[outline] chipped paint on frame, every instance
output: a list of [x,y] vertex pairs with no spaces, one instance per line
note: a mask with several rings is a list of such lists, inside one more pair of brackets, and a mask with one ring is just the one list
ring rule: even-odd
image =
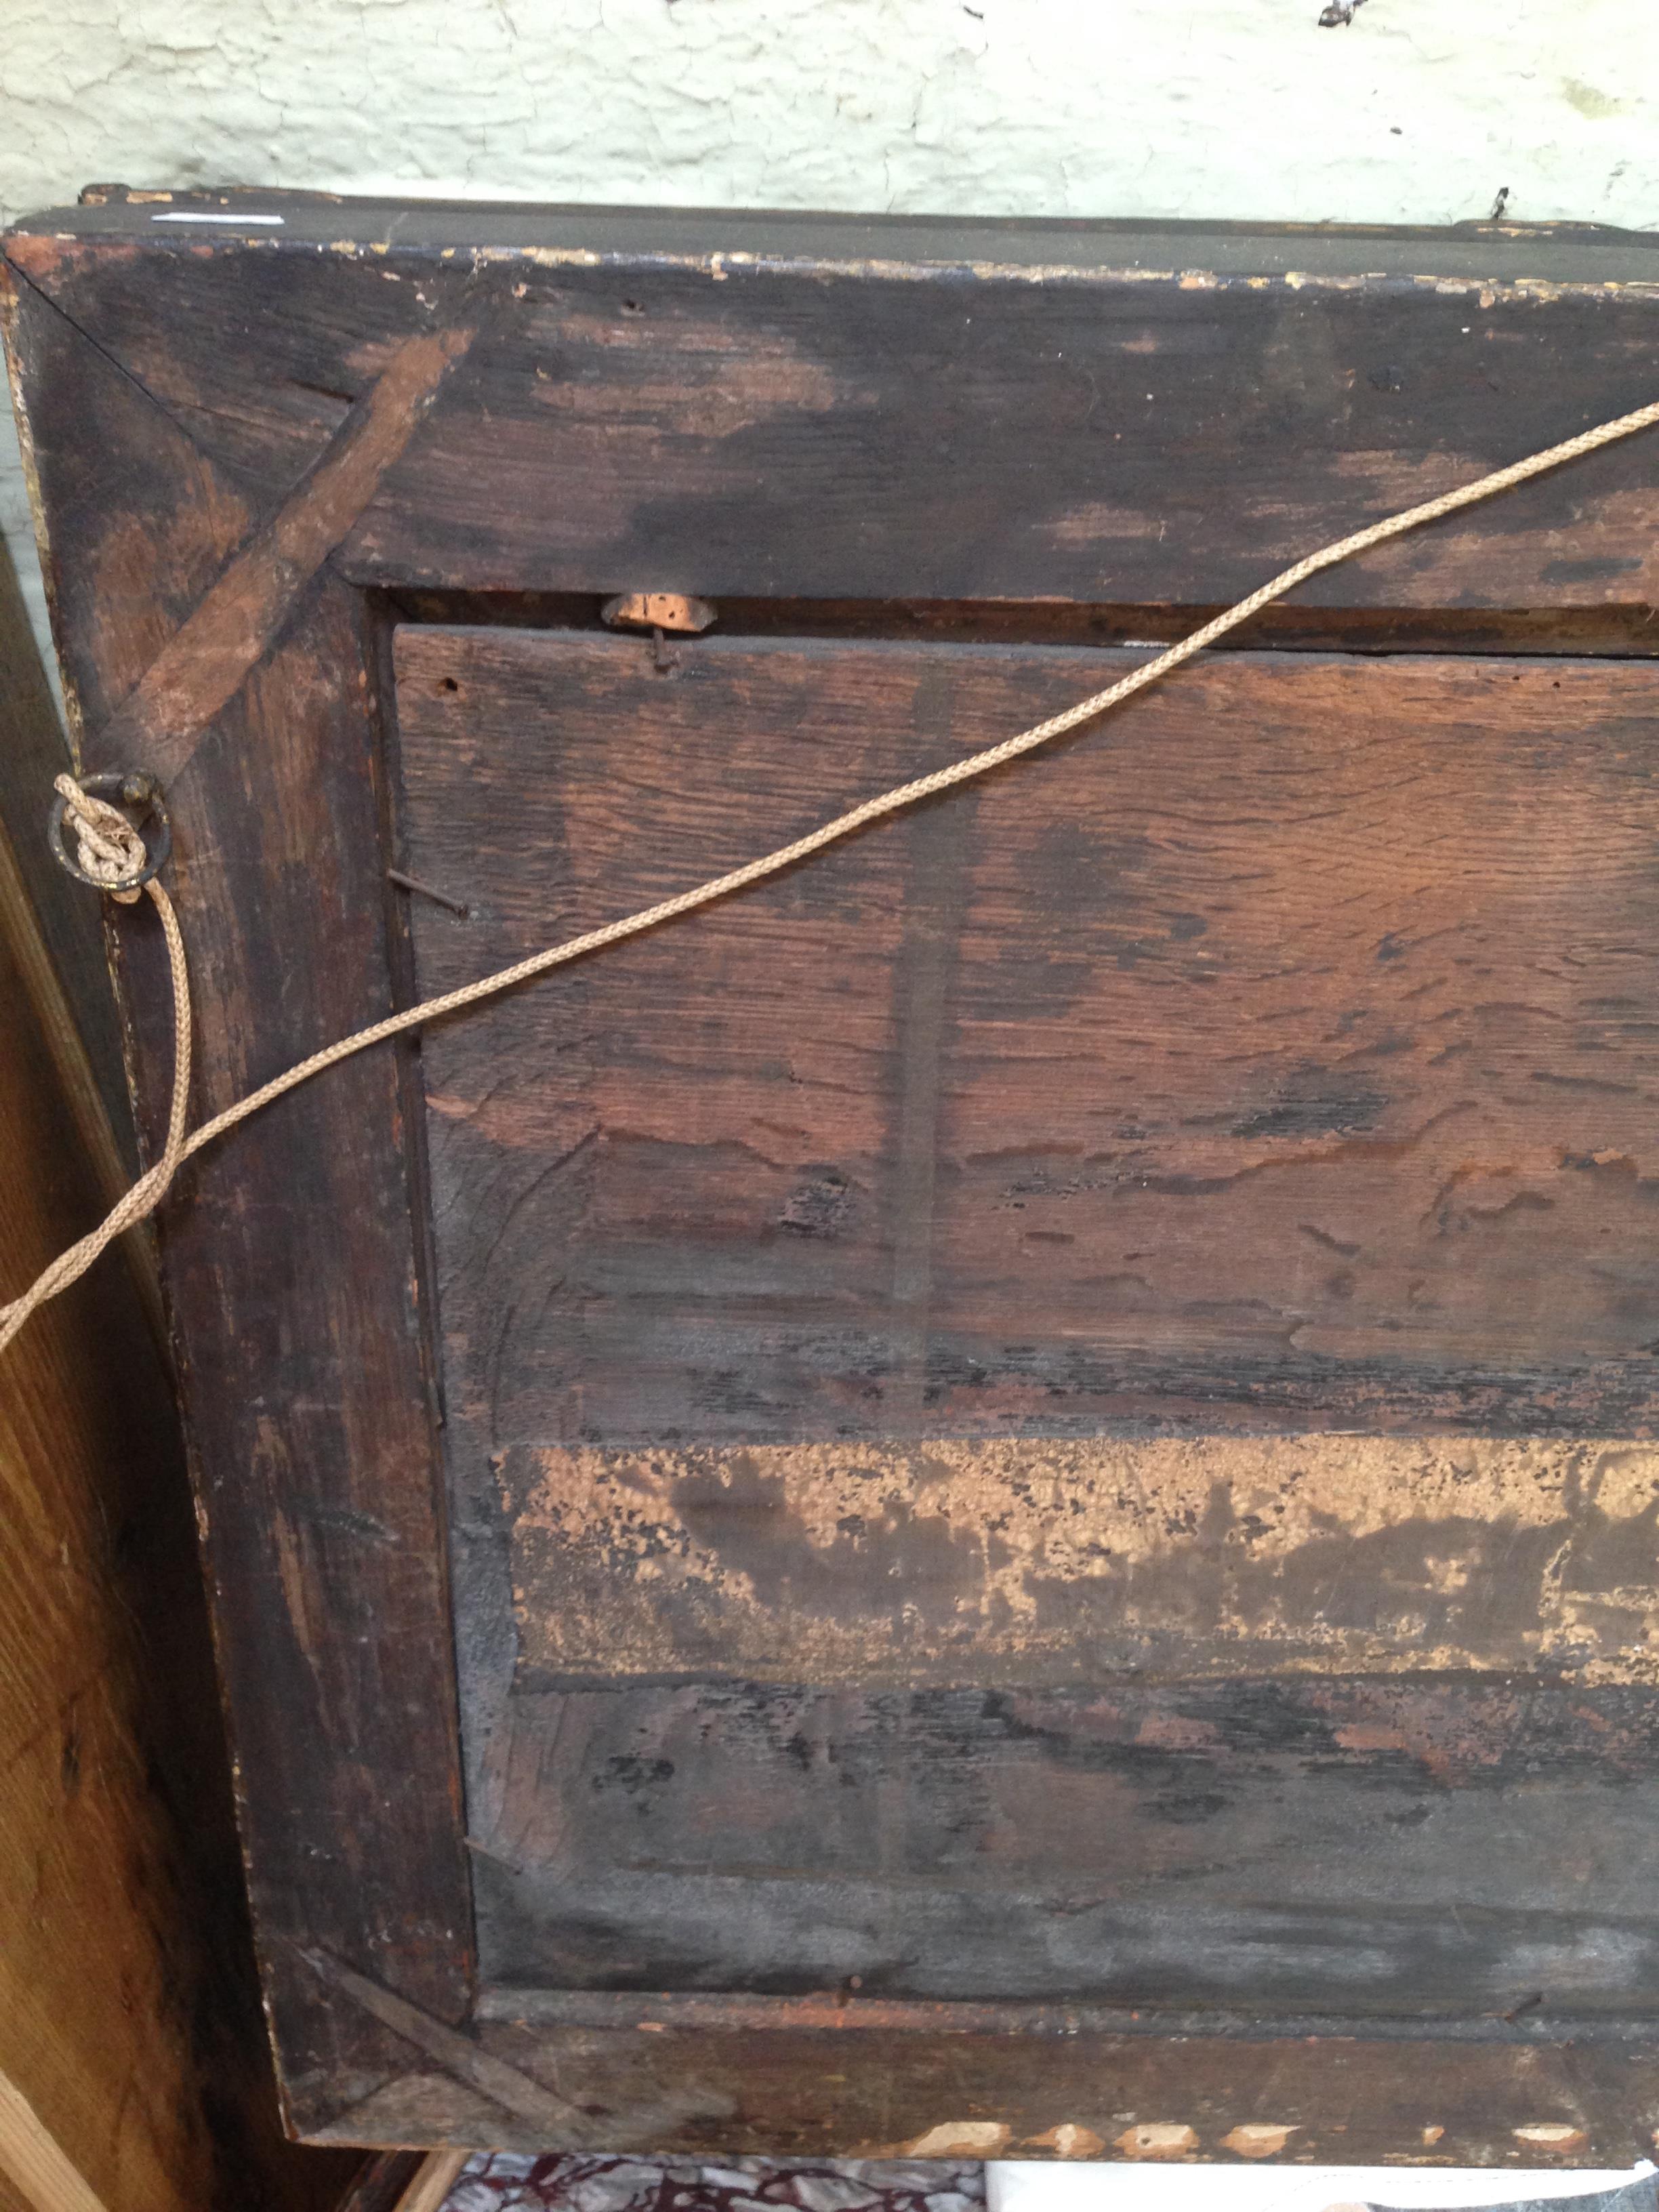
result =
[[[476,270],[494,264],[525,263],[550,270],[580,269],[700,273],[721,283],[736,272],[819,279],[829,277],[903,283],[948,280],[1043,285],[1164,285],[1184,290],[1271,289],[1354,292],[1429,290],[1441,296],[1469,300],[1485,311],[1501,304],[1547,304],[1571,299],[1647,303],[1659,296],[1659,283],[1614,276],[1573,281],[1522,276],[1501,280],[1492,276],[1285,270],[1246,272],[1187,268],[955,259],[823,257],[727,249],[684,252],[515,244],[438,250],[439,260],[464,259]],[[432,254],[385,240],[362,241],[343,238],[325,242],[264,235],[212,240],[213,252],[269,250],[331,252],[349,259],[398,252],[428,259]],[[22,259],[31,233],[13,233],[10,249]],[[53,233],[54,241],[73,246],[85,243],[80,233]],[[163,243],[193,247],[204,242],[182,237]]]

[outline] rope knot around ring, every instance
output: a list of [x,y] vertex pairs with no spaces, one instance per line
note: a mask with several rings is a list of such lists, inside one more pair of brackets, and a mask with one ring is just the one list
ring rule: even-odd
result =
[[132,882],[149,864],[149,851],[142,834],[118,810],[103,799],[85,791],[66,773],[55,778],[54,787],[63,798],[76,836],[77,861],[81,870],[121,904],[134,904],[141,895]]

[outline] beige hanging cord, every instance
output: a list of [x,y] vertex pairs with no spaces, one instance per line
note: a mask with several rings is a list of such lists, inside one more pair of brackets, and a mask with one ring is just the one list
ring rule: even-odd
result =
[[[544,951],[472,983],[385,1018],[307,1058],[185,1135],[190,1068],[189,986],[183,939],[168,896],[154,878],[142,885],[157,908],[167,946],[173,996],[176,1039],[173,1097],[164,1152],[98,1227],[61,1255],[21,1297],[0,1310],[0,1351],[4,1348],[38,1308],[82,1275],[112,1241],[154,1211],[184,1160],[284,1093],[373,1045],[477,1003],[576,958],[635,936],[760,881],[883,817],[994,770],[1098,715],[1165,676],[1312,575],[1426,523],[1477,503],[1555,467],[1659,423],[1657,401],[1365,528],[1311,554],[1128,675],[1062,712],[952,764],[876,795],[793,842],[678,895]],[[83,871],[125,903],[137,900],[131,881],[145,864],[144,842],[124,816],[65,777],[58,780],[77,836]]]

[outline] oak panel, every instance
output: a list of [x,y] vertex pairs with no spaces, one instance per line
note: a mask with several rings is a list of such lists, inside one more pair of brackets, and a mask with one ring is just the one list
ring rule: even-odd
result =
[[[476,321],[481,341],[353,532],[343,558],[363,582],[486,590],[673,590],[714,595],[1225,603],[1316,544],[1651,398],[1655,247],[1631,234],[1503,225],[1440,232],[1017,222],[380,202],[306,195],[211,192],[48,212],[11,234],[13,259],[241,482],[282,497],[410,334]],[[1656,442],[1648,438],[1509,495],[1500,509],[1425,532],[1308,586],[1311,605],[1506,609],[1653,605]]]
[[1648,2016],[1659,1946],[1649,1869],[1659,1754],[1650,1691],[1575,1689],[1506,1680],[1243,1681],[1149,1686],[1120,1677],[1074,1690],[864,1690],[737,1681],[617,1684],[516,1695],[500,1814],[476,1835],[483,1967],[503,2008],[514,1988],[848,1996],[921,2001],[1231,2008],[1261,2021],[1312,2014],[1453,2026],[1534,2009],[1559,2024]]
[[[1073,739],[744,894],[434,1031],[424,1048],[452,1411],[493,1444],[768,1443],[1098,1432],[1103,1425],[1212,1432],[1309,1429],[1641,1437],[1654,1415],[1651,1097],[1659,1065],[1655,679],[1639,665],[1218,655]],[[1009,732],[1110,680],[1126,657],[1043,650],[701,640],[660,673],[647,645],[573,635],[404,628],[397,647],[407,866],[472,908],[465,921],[420,901],[414,919],[421,989],[434,992],[737,864],[866,795]]]
[[[1651,732],[1641,670],[1395,657],[1387,672],[1313,659],[1240,708],[1239,662],[1096,738],[718,915],[343,1072],[204,1163],[179,1193],[167,1239],[246,1790],[246,1837],[296,2124],[331,2139],[788,2148],[927,2142],[960,2124],[1050,2151],[1062,2122],[1134,2157],[1142,2124],[1229,2156],[1241,2122],[1327,2154],[1625,2159],[1651,2124],[1643,1924],[1613,1911],[1652,1576],[1643,1475],[1654,1381],[1645,1310]],[[1076,695],[1109,664],[1090,653],[916,654],[788,643],[849,617],[1026,635],[1153,637],[1288,555],[1650,396],[1651,247],[1607,237],[948,224],[578,210],[416,209],[214,193],[83,208],[26,225],[7,244],[15,353],[41,482],[72,701],[94,764],[163,766],[178,825],[213,1099],[445,975],[732,858],[807,818],[842,777],[886,780]],[[589,1979],[631,1972],[610,1880],[644,1882],[654,1952],[635,1963],[680,1974],[668,1934],[781,1972],[823,1972],[812,1896],[875,1874],[890,1966],[948,1981],[951,1835],[988,1841],[987,1896],[1067,1958],[1064,1899],[1046,1918],[1043,1824],[1137,1747],[1143,1723],[1224,1777],[1166,1787],[1147,1769],[1122,1833],[1189,1798],[1218,1862],[1348,1807],[1365,1942],[1334,1946],[1341,1974],[1380,1942],[1394,1995],[1433,2032],[1369,2033],[1351,1988],[1340,2014],[1271,2026],[1199,2014],[805,1996],[557,1992],[523,1979],[530,1961],[580,1954],[550,1869],[572,1869],[591,1908]],[[944,1600],[959,1547],[902,1525],[932,1447],[1419,1444],[1400,1498],[1386,1454],[1331,1531],[1333,1576],[1270,1589],[1273,1541],[1206,1503],[1193,1528],[1153,1529],[1150,1613],[1177,1666],[1182,1605],[1203,1626],[1240,1565],[1258,1585],[1249,1665],[1311,1664],[1346,1558],[1376,1585],[1326,1650],[1402,1668],[1419,1613],[1437,1663],[1505,1667],[1461,1765],[1455,1672],[1413,1686],[1418,1717],[1207,1750],[1185,1706],[1129,1713],[1135,1746],[1053,1703],[1122,1685],[1043,1675],[1066,1639],[1013,1652],[994,1603],[1023,1604],[1030,1576],[965,1589],[969,1652],[951,1654]],[[1328,640],[1448,648],[1643,650],[1652,591],[1653,441],[1638,441],[1320,584]],[[653,1468],[645,1523],[717,1540],[698,1759],[615,1786],[687,1686],[635,1680],[605,1693],[627,1722],[591,1776],[574,1716],[580,1637],[641,1609],[613,1528],[572,1646],[547,1635],[568,1563],[536,1486],[559,1471]],[[423,707],[399,684],[409,805],[380,777],[384,611],[590,620],[602,596],[655,586],[747,603],[771,658],[705,647],[518,664],[481,630],[480,722],[460,687]],[[1502,1910],[1460,1940],[1436,1936],[1461,1892],[1436,1839],[1510,1869],[1540,1916],[1559,1990],[1508,1992],[1529,1938]],[[844,1800],[721,1701],[797,1695],[866,1718],[814,1726],[867,1777]],[[820,1829],[827,1858],[782,1901],[771,1874],[747,1893],[720,1787],[781,1785],[768,1850]],[[473,2007],[446,1583],[466,1701],[471,1856],[491,1967],[509,1978]],[[838,1506],[763,1455],[810,1445],[876,1455],[881,1510]],[[712,1918],[667,1866],[628,1855],[635,1823],[664,1859],[685,1807],[731,1870]],[[153,944],[122,931],[147,1109],[166,1088]],[[981,1699],[911,1768],[889,1759],[880,1699]],[[781,1670],[837,1578],[869,1627],[793,1691]],[[383,871],[388,860],[459,891],[470,916],[422,911],[408,974]],[[915,1561],[927,1687],[899,1680],[903,1614],[878,1602],[880,1571]],[[1089,1571],[1061,1576],[1081,1650],[1115,1668],[1124,1608],[1095,1606]],[[427,1331],[442,1344],[453,1518],[434,1500]],[[1296,1978],[1285,1898],[1208,1898],[1206,1927],[1277,1914],[1281,1996]],[[1451,1760],[1419,1842],[1362,1808],[1413,1809],[1425,1740]],[[1017,1459],[970,1492],[1031,1535]],[[434,1153],[440,1306],[426,1280],[422,1136]],[[1045,1814],[999,1861],[994,1806],[1010,1794]],[[1389,1844],[1420,1880],[1398,1923],[1382,1911]],[[932,1812],[955,1743],[965,1779],[956,1830]],[[1079,1942],[1081,1981],[1111,1982],[1109,1944]],[[698,1624],[666,1607],[670,1659]]]

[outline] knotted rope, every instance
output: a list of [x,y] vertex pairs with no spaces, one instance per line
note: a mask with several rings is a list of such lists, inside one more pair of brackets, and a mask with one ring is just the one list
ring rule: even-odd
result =
[[[183,1161],[282,1095],[372,1046],[496,995],[562,964],[635,936],[768,878],[886,817],[1000,768],[1113,708],[1170,672],[1311,576],[1413,529],[1480,502],[1555,467],[1659,423],[1659,402],[1654,402],[1358,531],[1304,557],[1233,605],[1109,687],[983,750],[872,797],[792,842],[676,896],[537,953],[469,985],[426,1000],[375,1022],[302,1060],[185,1135],[190,1061],[188,972],[178,917],[157,879],[143,885],[157,908],[167,946],[176,1027],[173,1096],[163,1153],[96,1229],[64,1253],[19,1297],[0,1310],[0,1350],[3,1350],[37,1309],[82,1275],[112,1240],[154,1211]],[[143,861],[143,841],[118,811],[62,777],[58,786],[70,805],[86,871],[125,903],[137,898],[129,881]]]
[[66,774],[54,779],[54,787],[63,799],[76,836],[79,868],[119,903],[129,905],[137,902],[139,890],[125,887],[143,872],[149,858],[143,836],[119,810],[82,787]]

